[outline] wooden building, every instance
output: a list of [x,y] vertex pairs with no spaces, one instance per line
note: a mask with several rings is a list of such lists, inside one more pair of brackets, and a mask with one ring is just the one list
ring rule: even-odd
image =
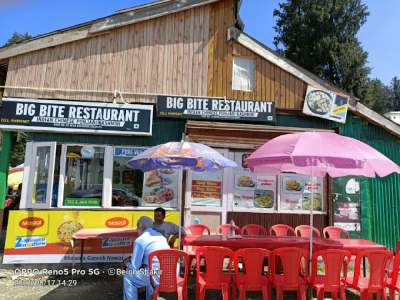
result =
[[[282,57],[243,32],[243,24],[239,16],[240,0],[165,0],[120,11],[110,16],[33,38],[25,42],[0,49],[0,64],[7,68],[3,102],[13,107],[20,107],[19,118],[2,118],[2,130],[24,130],[30,132],[25,163],[25,174],[20,211],[11,214],[9,226],[17,228],[13,233],[8,232],[5,254],[6,262],[41,262],[40,253],[51,255],[54,262],[71,261],[71,250],[68,242],[73,231],[83,227],[134,226],[139,215],[151,214],[155,206],[162,205],[168,208],[170,220],[177,221],[177,205],[184,205],[184,224],[188,225],[195,220],[208,224],[215,230],[216,225],[234,220],[236,224],[258,223],[268,227],[279,222],[295,226],[308,223],[309,216],[303,192],[308,178],[291,174],[276,176],[250,174],[245,165],[245,156],[270,138],[287,133],[317,130],[344,132],[355,122],[366,122],[384,133],[394,146],[399,144],[400,127],[366,107],[350,95]],[[239,168],[208,174],[189,173],[184,182],[179,172],[143,174],[127,167],[127,160],[147,147],[172,140],[180,140],[183,135],[186,140],[208,144],[239,164]],[[135,109],[141,113],[152,110],[143,120],[150,130],[131,133],[105,130],[75,129],[64,125],[29,126],[25,114],[42,122],[64,122],[65,117],[60,111],[76,105],[74,112],[90,107],[88,115],[93,117],[100,108],[102,115],[111,104],[116,109]],[[193,106],[197,99],[216,101],[238,105],[251,115],[258,102],[268,102],[273,108],[264,120],[254,116],[254,122],[247,118],[213,116],[211,108],[208,116],[183,116],[177,112],[160,114],[160,102],[169,98],[184,105],[191,101],[193,110],[198,112],[205,109]],[[343,124],[303,114],[305,98],[310,88],[326,92],[346,100],[347,122]],[[315,224],[320,228],[334,223],[335,211],[332,200],[332,180],[325,178],[319,181]],[[105,253],[113,256],[104,260],[117,261],[129,251],[123,241],[110,250],[102,244],[89,245],[86,261],[101,260]],[[359,203],[354,205],[355,220],[348,226],[365,237],[373,237],[369,216],[362,221]],[[65,107],[39,116],[28,108],[47,104]],[[355,178],[353,183],[356,187],[360,204],[373,201],[362,193],[366,185]],[[16,236],[37,236],[35,242],[26,238],[19,249],[15,244]],[[173,195],[167,199],[160,184],[164,179]],[[300,185],[299,190],[285,190],[288,181]],[[34,250],[25,245],[30,242],[45,245]],[[400,237],[400,229],[396,229],[392,239]],[[398,176],[393,175],[396,183],[394,188],[398,190]],[[94,122],[90,117],[78,124]],[[125,199],[123,205],[117,201],[118,196]],[[391,156],[399,163],[400,158]]]

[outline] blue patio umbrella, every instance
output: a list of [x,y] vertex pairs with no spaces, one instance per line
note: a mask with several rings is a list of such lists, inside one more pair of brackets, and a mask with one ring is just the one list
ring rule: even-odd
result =
[[[147,172],[152,170],[170,168],[186,170],[187,169],[197,171],[214,171],[225,168],[232,167],[232,168],[237,167],[237,164],[233,161],[225,157],[215,150],[203,144],[183,141],[179,142],[170,142],[155,146],[145,151],[128,161],[128,164],[134,168]],[[182,208],[180,204],[179,207],[180,219],[182,214]],[[179,230],[179,239],[181,239],[181,233]]]

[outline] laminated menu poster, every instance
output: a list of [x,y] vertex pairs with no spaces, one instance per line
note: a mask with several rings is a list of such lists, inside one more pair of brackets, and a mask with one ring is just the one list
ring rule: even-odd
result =
[[222,200],[223,174],[223,170],[217,170],[219,171],[207,172],[191,172],[192,180],[192,205],[201,206],[221,206]]
[[322,178],[314,177],[314,180],[312,181],[310,176],[301,175],[297,174],[282,174],[280,177],[280,210],[309,210],[311,203],[311,197],[313,197],[313,210],[317,211],[321,211],[322,209],[323,189],[324,190]]
[[164,207],[177,207],[178,199],[179,183],[179,175],[180,171],[176,169],[158,169],[153,171],[145,172],[144,175],[142,206],[153,206],[158,205]]
[[260,175],[244,171],[239,170],[234,172],[234,206],[244,208],[259,208],[270,209],[274,208],[275,201],[276,195],[276,177],[269,175]]
[[337,226],[351,232],[361,232],[360,209],[360,183],[358,177],[342,177],[340,178],[336,178],[332,180],[331,189],[331,193],[333,204],[333,218],[334,226]]

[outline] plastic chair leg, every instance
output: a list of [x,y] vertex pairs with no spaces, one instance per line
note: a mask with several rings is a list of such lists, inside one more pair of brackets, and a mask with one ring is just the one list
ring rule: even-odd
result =
[[306,286],[301,285],[298,290],[298,299],[302,300],[306,300]]
[[324,298],[324,289],[320,288],[321,289],[317,289],[317,300],[323,300]]
[[391,300],[395,300],[395,290],[393,288],[389,288],[389,299]]
[[338,292],[332,292],[332,300],[337,300],[338,298]]
[[367,291],[363,291],[365,292],[361,292],[360,295],[360,299],[363,300],[368,300],[368,297],[369,295]]
[[279,300],[283,300],[283,290],[280,288],[276,288],[276,299]]
[[343,286],[341,287],[340,288],[340,300],[346,300],[346,296],[345,287]]
[[152,299],[153,300],[157,300],[158,298],[158,296],[159,292],[157,287],[155,290],[154,288],[154,290],[151,297]]
[[205,296],[205,286],[199,286],[198,288],[198,292],[196,294],[196,299],[199,300],[204,300]]
[[[245,300],[246,294],[246,292],[242,284],[241,286],[240,284],[239,289],[239,300]],[[236,299],[236,297],[232,297],[232,299]]]
[[223,284],[221,290],[222,288],[222,296],[223,300],[228,300],[229,298],[229,286],[227,284]]
[[262,289],[262,299],[265,300],[269,300],[270,295],[269,292],[269,286],[263,286]]
[[236,300],[237,290],[238,287],[237,286],[235,282],[233,280],[232,287],[232,299]]

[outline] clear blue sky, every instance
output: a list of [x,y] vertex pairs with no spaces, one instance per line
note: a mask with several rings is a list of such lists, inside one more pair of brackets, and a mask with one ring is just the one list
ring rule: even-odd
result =
[[[117,10],[153,1],[146,0],[13,0],[0,0],[0,45],[4,44],[13,32],[23,33],[28,31],[31,35],[36,35],[59,29],[112,14]],[[400,0],[379,1],[375,0],[363,0],[369,7],[370,15],[367,22],[361,30],[359,36],[364,48],[369,54],[369,64],[372,69],[371,77],[376,77],[388,84],[393,76],[400,76],[400,40],[399,36],[400,20]],[[273,48],[274,24],[272,13],[273,9],[278,7],[279,0],[243,0],[243,6],[241,12],[241,16],[245,24],[245,31],[255,38]]]

